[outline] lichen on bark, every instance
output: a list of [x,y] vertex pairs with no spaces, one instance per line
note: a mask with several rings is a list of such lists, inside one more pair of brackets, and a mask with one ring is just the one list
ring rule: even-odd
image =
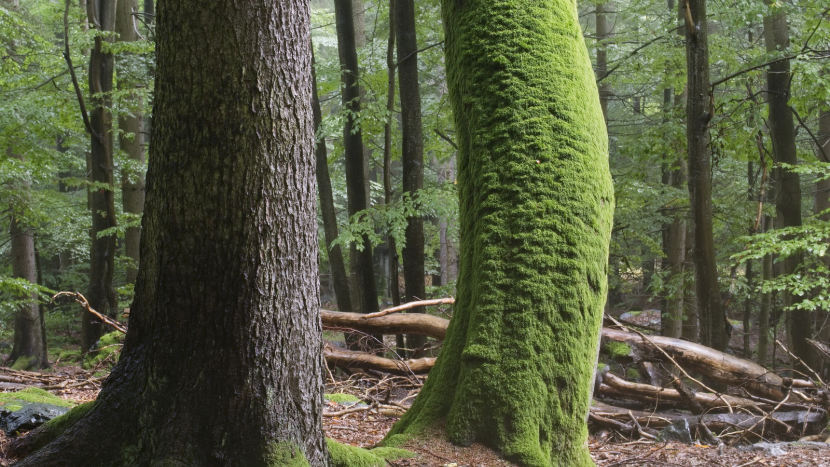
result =
[[468,1],[443,0],[443,16],[445,27],[448,80],[459,144],[459,186],[461,213],[461,249],[458,299],[442,352],[422,393],[389,435],[417,433],[445,419],[448,438],[455,443],[483,442],[522,465],[593,465],[586,446],[587,429],[585,424],[606,289],[606,271],[613,207],[613,192],[607,160],[607,139],[593,73],[572,0],[528,0]]

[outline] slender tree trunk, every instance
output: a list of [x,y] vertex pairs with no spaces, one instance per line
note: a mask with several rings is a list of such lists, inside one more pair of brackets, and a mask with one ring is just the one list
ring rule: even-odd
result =
[[155,122],[150,155],[140,268],[127,336],[121,357],[92,408],[59,438],[16,465],[23,467],[139,467],[162,466],[219,467],[293,465],[328,465],[321,423],[323,406],[322,364],[317,276],[317,234],[315,205],[309,9],[307,2],[246,0],[211,4],[194,0],[160,0],[158,7],[158,76],[155,89]]
[[[348,110],[344,128],[344,140],[348,205],[349,216],[354,216],[368,207],[368,195],[366,191],[365,162],[361,127],[356,123],[361,110],[358,61],[356,48],[352,4],[352,0],[335,0],[336,23],[342,82],[342,104]],[[379,310],[375,279],[372,246],[368,236],[363,236],[362,251],[352,247],[353,262],[357,285],[356,289],[359,301],[360,312],[371,313]]]
[[[418,69],[415,8],[415,0],[396,0],[395,15],[401,110],[402,126],[402,144],[403,192],[417,200],[419,190],[423,188],[424,167],[423,154],[424,148],[421,115],[421,108]],[[407,219],[407,225],[405,234],[406,242],[402,252],[405,287],[405,302],[427,299],[425,289],[425,264],[423,216],[412,216]],[[423,353],[417,350],[426,344],[426,337],[418,335],[406,335],[406,342],[409,358],[417,358]],[[416,308],[410,311],[416,313],[423,312],[423,308]]]
[[[328,167],[328,157],[325,139],[318,134],[315,149],[317,186],[324,229],[325,247],[328,254],[329,264],[331,268],[335,295],[339,311],[353,312],[348,278],[340,245],[332,245],[339,235],[332,188]],[[318,131],[322,122],[322,116],[317,88],[316,71],[312,63],[312,106],[315,130]],[[314,59],[312,49],[312,62]]]
[[[145,161],[143,138],[143,114],[139,109],[131,112],[123,112],[118,116],[119,138],[119,146],[126,155],[140,167],[144,167]],[[132,214],[140,218],[143,211],[144,199],[144,171],[139,172],[122,170],[122,199],[124,212]],[[117,0],[116,31],[121,42],[134,42],[140,40],[133,14],[137,12],[137,0]],[[127,268],[126,281],[134,285],[138,270],[140,231],[140,226],[126,228],[124,242],[125,256],[131,260],[131,264]],[[126,72],[119,73],[118,86],[119,91],[125,91],[134,87],[136,83],[130,83]],[[132,105],[140,109],[142,105],[137,96],[130,99]]]
[[588,452],[585,418],[589,407],[599,331],[607,289],[607,263],[613,208],[613,192],[608,165],[607,138],[594,77],[572,0],[499,0],[486,2],[445,0],[443,6],[448,84],[458,138],[461,235],[461,262],[455,311],[439,358],[417,400],[390,434],[417,433],[445,419],[448,439],[463,446],[478,441],[495,448],[509,459],[526,466],[564,465],[575,467],[594,465]]
[[[770,321],[770,317],[772,308],[773,297],[771,292],[766,292],[761,295],[761,306],[759,314],[759,321],[758,328],[759,338],[757,352],[757,361],[759,365],[766,366],[769,349]],[[762,264],[762,281],[766,282],[773,279],[773,259],[771,253],[763,257]],[[764,215],[763,228],[764,232],[770,232],[773,228],[773,217]],[[771,196],[768,199],[775,197]]]
[[728,344],[726,316],[721,303],[716,255],[713,236],[711,188],[711,168],[709,148],[709,123],[712,117],[712,99],[710,93],[706,0],[684,0],[681,6],[687,13],[685,26],[688,90],[686,110],[687,120],[687,149],[689,169],[689,184],[691,210],[694,221],[694,252],[696,292],[700,325],[700,343],[724,352]]
[[[683,277],[686,260],[686,240],[687,228],[684,213],[671,213],[674,218],[672,222],[664,225],[663,241],[668,273],[665,280],[668,285],[668,294],[665,300],[665,308],[661,314],[661,334],[670,337],[678,337],[682,335],[684,308],[684,290]],[[682,156],[672,163],[677,167],[665,168],[664,181],[675,189],[682,189],[686,181],[686,164]]]
[[[684,318],[682,328],[682,338],[696,343],[700,343],[700,323],[698,309],[698,298],[695,290],[694,277],[691,277],[689,281],[684,281]],[[684,269],[687,271],[695,271],[695,259],[693,254],[695,229],[693,219],[691,225],[687,225],[686,242],[687,244],[686,249]]]
[[[114,262],[116,251],[116,234],[102,235],[104,231],[116,226],[113,179],[113,123],[110,111],[113,86],[114,54],[105,51],[104,41],[112,41],[111,36],[104,37],[97,35],[90,55],[89,84],[92,108],[90,118],[92,129],[97,134],[92,136],[89,177],[93,185],[90,192],[90,200],[92,215],[90,271],[90,282],[87,298],[92,308],[104,315],[115,315],[117,300],[113,284]],[[116,0],[99,0],[88,5],[88,22],[105,35],[114,31],[116,19]],[[91,348],[98,340],[102,332],[102,324],[89,313],[84,313],[82,323],[82,343],[85,350]]]
[[[826,162],[830,161],[830,105],[826,105],[820,110],[818,138],[819,147],[816,148],[817,156],[818,160]],[[830,221],[830,186],[830,180],[821,180],[816,183],[815,206],[815,214],[824,222]],[[830,310],[824,309],[818,310],[818,322],[821,327],[816,330],[819,340],[826,342],[830,341]],[[828,370],[828,362],[822,361],[820,366],[824,377]],[[830,260],[825,258],[825,266],[830,267]]]
[[611,35],[611,30],[607,21],[607,15],[608,3],[596,4],[596,23],[597,45],[596,58],[597,62],[596,67],[596,76],[599,81],[599,95],[604,121],[608,124],[608,106],[611,95],[611,90],[610,86],[604,79],[608,71],[607,62],[607,50],[605,42]]
[[[774,162],[796,165],[798,161],[796,151],[793,115],[788,103],[790,95],[790,65],[788,59],[770,65],[767,75],[767,84],[769,111],[768,122],[772,144]],[[799,174],[789,170],[777,168],[778,196],[776,200],[777,228],[801,226],[801,190]],[[813,366],[814,354],[806,339],[812,339],[812,313],[807,310],[792,309],[786,311],[786,326],[789,349],[809,366]],[[776,11],[773,15],[764,18],[764,35],[767,52],[786,51],[789,46],[789,37],[786,13]],[[786,275],[794,274],[803,262],[803,252],[797,252],[781,260],[781,274]],[[782,296],[785,307],[794,306],[800,299],[795,295],[783,292]]]
[[[15,313],[14,322],[14,341],[11,353],[7,361],[9,365],[14,365],[17,369],[30,370],[48,367],[47,343],[44,338],[42,317],[37,295],[33,293],[25,296],[14,297],[20,302]],[[34,230],[24,222],[23,216],[17,214],[24,210],[22,203],[10,206],[11,211],[9,232],[11,240],[10,248],[12,272],[12,277],[24,279],[32,284],[38,284],[34,238]],[[19,200],[28,200],[29,187],[27,182],[17,190],[20,194]],[[10,157],[22,158],[16,155],[9,149]]]

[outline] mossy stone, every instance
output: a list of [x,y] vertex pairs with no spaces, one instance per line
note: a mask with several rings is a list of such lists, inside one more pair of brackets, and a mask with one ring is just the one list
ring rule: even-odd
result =
[[24,403],[41,403],[70,408],[75,407],[75,403],[71,401],[63,399],[48,392],[42,389],[36,388],[27,388],[18,392],[0,393],[0,404],[2,408],[11,411],[19,410]]
[[339,393],[333,394],[325,394],[325,399],[336,403],[341,404],[351,402],[357,403],[362,401],[359,398],[353,395],[349,394]]
[[86,369],[93,368],[97,366],[108,359],[114,364],[118,359],[121,347],[124,341],[124,333],[116,331],[103,335],[96,344],[94,349],[87,353],[82,366]]

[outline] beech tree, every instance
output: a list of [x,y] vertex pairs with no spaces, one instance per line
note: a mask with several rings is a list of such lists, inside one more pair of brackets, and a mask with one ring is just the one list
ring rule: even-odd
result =
[[209,4],[196,0],[160,0],[157,12],[157,73],[145,212],[142,225],[141,264],[125,344],[119,361],[96,400],[63,423],[72,426],[52,442],[16,465],[23,466],[222,466],[323,465],[327,463],[321,424],[322,400],[322,363],[317,274],[317,254],[308,3],[301,0],[222,2]]
[[606,271],[613,207],[613,192],[608,165],[607,138],[596,83],[579,25],[574,2],[566,0],[443,1],[447,75],[459,147],[459,187],[461,211],[461,256],[456,306],[441,353],[421,394],[390,434],[414,434],[446,419],[447,434],[451,442],[466,445],[479,440],[524,466],[594,465],[588,453],[586,422],[601,319],[607,291]]

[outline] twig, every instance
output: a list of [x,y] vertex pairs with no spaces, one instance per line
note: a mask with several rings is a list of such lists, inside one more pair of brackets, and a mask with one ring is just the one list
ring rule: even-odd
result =
[[455,304],[454,298],[450,297],[450,298],[416,301],[393,307],[374,313],[367,314],[361,317],[364,319],[369,319],[383,316],[397,312],[417,307],[444,304]]
[[777,338],[775,342],[786,352],[793,358],[797,360],[797,362],[804,366],[805,368],[813,374],[822,386],[826,386],[823,381],[817,372],[816,372],[810,367],[799,357],[790,352]]
[[453,148],[457,150],[458,146],[450,137],[445,134],[440,130],[436,128],[432,130],[440,137],[450,144]]
[[336,417],[358,412],[370,410],[377,407],[377,403],[372,404],[372,405],[364,407],[353,407],[339,411],[335,412],[324,412],[323,415],[325,417]]
[[817,147],[825,162],[830,162],[830,158],[826,152],[823,146],[802,119],[797,111],[793,106],[789,106],[799,122],[805,129],[809,134],[813,140]]
[[127,332],[127,328],[120,323],[107,317],[92,309],[87,300],[82,294],[75,292],[59,292],[52,297],[52,300],[60,296],[71,296],[75,297],[75,301],[82,305],[87,311],[95,316],[105,323],[111,326],[120,332],[125,333]]

